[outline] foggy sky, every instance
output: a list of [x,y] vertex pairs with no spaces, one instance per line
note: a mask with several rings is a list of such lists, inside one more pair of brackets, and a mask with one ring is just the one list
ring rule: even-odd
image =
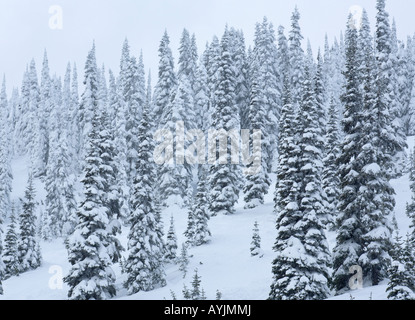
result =
[[[280,25],[286,26],[286,35],[290,27],[290,16],[296,4],[301,12],[301,26],[305,44],[309,38],[315,53],[324,43],[324,37],[327,32],[331,43],[345,28],[346,20],[350,7],[357,4],[367,10],[372,22],[372,30],[374,30],[375,0],[203,0],[34,0],[0,0],[0,75],[5,73],[9,94],[12,87],[21,85],[21,78],[26,66],[33,57],[36,61],[38,73],[40,72],[44,49],[47,49],[51,72],[63,77],[68,62],[77,64],[81,84],[86,55],[90,49],[94,39],[96,44],[98,65],[105,63],[106,68],[118,72],[122,44],[125,38],[129,38],[132,54],[137,56],[142,49],[147,70],[151,68],[153,79],[157,77],[158,48],[163,32],[167,29],[171,39],[171,46],[176,57],[183,28],[187,28],[191,33],[195,33],[198,41],[199,53],[204,50],[206,42],[211,40],[213,35],[222,36],[226,24],[243,30],[247,41],[247,46],[252,45],[255,24],[267,16],[276,28]],[[392,17],[396,19],[399,38],[406,40],[407,35],[414,35],[415,25],[412,21],[415,10],[415,1],[401,0],[387,0],[387,9]],[[63,29],[53,31],[49,26],[50,17],[49,10],[52,5],[61,6],[63,15]]]

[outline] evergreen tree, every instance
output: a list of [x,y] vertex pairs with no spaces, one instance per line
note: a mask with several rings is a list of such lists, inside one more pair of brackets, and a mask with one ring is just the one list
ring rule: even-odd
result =
[[174,61],[172,52],[169,46],[170,44],[170,40],[167,32],[165,32],[161,41],[159,49],[159,59],[160,57],[158,80],[155,90],[154,95],[154,108],[153,112],[154,122],[159,127],[163,113],[168,106],[171,101],[172,94],[176,88],[177,83],[177,79],[176,75],[174,71]]
[[389,300],[415,300],[415,282],[414,265],[413,244],[409,237],[404,244],[400,237],[397,237],[394,244],[394,248],[392,254],[392,263],[388,270],[389,279],[387,290]]
[[360,148],[359,142],[362,138],[361,120],[362,110],[362,99],[359,85],[358,72],[359,63],[358,58],[358,38],[356,29],[352,27],[348,24],[346,39],[346,82],[345,93],[342,99],[345,105],[345,109],[342,123],[343,131],[345,135],[341,144],[341,152],[338,160],[340,183],[340,193],[338,206],[339,214],[336,220],[336,226],[337,232],[336,245],[333,252],[333,264],[334,270],[332,284],[338,293],[348,288],[349,272],[349,268],[355,265],[359,265],[358,259],[363,252],[363,246],[361,237],[364,232],[360,214],[361,204],[357,199],[360,186],[359,172],[361,172],[361,164],[357,161]]
[[88,54],[87,59],[85,65],[84,80],[84,84],[85,88],[80,101],[78,112],[78,120],[80,131],[79,151],[80,159],[84,159],[85,157],[86,145],[87,147],[89,133],[92,128],[92,120],[94,113],[94,111],[98,105],[98,101],[99,77],[98,70],[96,62],[95,43],[94,43],[92,48]]
[[0,188],[0,219],[5,219],[10,212],[11,207],[10,196],[12,189],[12,183],[13,177],[11,167],[12,148],[11,145],[10,133],[8,117],[8,101],[6,91],[6,87],[5,80],[4,78],[0,95],[0,179],[1,183]]
[[102,200],[103,195],[105,188],[105,176],[103,176],[101,170],[104,160],[102,159],[100,139],[100,118],[96,109],[92,120],[92,127],[89,132],[88,139],[87,156],[85,160],[84,170],[84,178],[82,179],[84,199],[81,203],[77,212],[78,223],[73,234],[69,239],[68,244],[68,258],[72,267],[68,275],[63,279],[69,286],[68,298],[72,300],[104,300],[115,296],[116,290],[114,285],[115,281],[115,276],[110,266],[113,259],[108,249],[109,244],[112,243],[110,235],[108,231],[109,219],[109,208]]
[[[218,71],[218,76],[212,113],[212,126],[217,130],[224,130],[227,132],[240,129],[239,114],[235,102],[235,94],[234,90],[235,76],[232,66],[231,56],[229,51],[230,46],[229,32],[227,28],[221,42],[221,58]],[[210,166],[209,174],[210,196],[209,194],[210,207],[210,211],[213,216],[222,213],[226,215],[233,214],[235,210],[234,207],[239,197],[240,175],[238,165],[230,163],[230,145],[228,140],[227,154],[226,159],[228,164],[214,164]]]
[[138,140],[139,154],[136,165],[137,176],[134,181],[133,198],[130,216],[130,231],[128,237],[128,244],[129,254],[125,268],[128,277],[124,285],[128,289],[129,295],[142,291],[150,291],[159,286],[165,286],[163,263],[163,258],[164,252],[162,239],[157,231],[159,222],[155,214],[155,197],[154,190],[155,182],[154,165],[150,161],[154,147],[149,124],[149,114],[145,108],[140,124]]
[[29,174],[28,182],[24,198],[22,201],[22,210],[19,219],[19,231],[18,254],[20,273],[38,268],[42,264],[42,259],[37,247],[38,245],[36,231],[36,212],[35,191],[33,183],[33,174]]
[[299,102],[301,95],[301,90],[304,74],[303,76],[304,60],[305,58],[301,43],[303,39],[299,22],[300,18],[300,14],[297,7],[296,7],[292,15],[291,22],[291,29],[289,35],[289,56],[290,76],[289,80],[292,87],[292,94],[293,104],[295,105]]
[[334,228],[335,220],[337,216],[337,208],[340,191],[340,181],[338,175],[337,159],[340,155],[340,146],[339,121],[337,113],[338,111],[334,98],[331,98],[327,128],[325,147],[326,156],[323,161],[324,165],[322,178],[323,188],[326,194],[328,206],[327,209],[327,217],[322,221],[330,228]]
[[173,215],[172,214],[170,221],[170,225],[169,230],[167,234],[166,249],[166,253],[165,258],[169,261],[174,262],[177,258],[177,251],[178,247],[177,242],[177,237],[175,232],[174,221]]
[[181,251],[180,256],[178,260],[179,264],[179,272],[180,270],[183,274],[183,278],[185,278],[187,273],[187,270],[189,262],[189,258],[186,244],[184,243],[183,242],[181,249]]
[[[277,237],[274,248],[277,256],[273,263],[273,270],[274,280],[271,286],[270,300],[312,300],[325,299],[329,293],[328,289],[329,250],[322,223],[322,218],[325,212],[324,197],[324,192],[321,187],[321,151],[318,140],[322,137],[316,109],[317,105],[315,101],[311,75],[306,64],[299,115],[294,120],[290,110],[292,108],[289,88],[284,89],[284,105],[281,116],[280,141],[282,141],[279,160],[278,174],[279,178],[276,194],[277,228]],[[287,136],[289,131],[293,131],[293,135]],[[291,126],[296,122],[298,126]]]
[[6,279],[13,276],[19,275],[19,271],[20,269],[19,265],[18,252],[18,240],[16,220],[16,211],[19,212],[15,202],[12,207],[12,210],[10,218],[10,223],[7,229],[7,232],[4,241],[5,243],[3,257],[3,261],[5,265],[5,277]]
[[197,191],[191,211],[193,226],[191,229],[190,241],[191,244],[195,246],[200,246],[209,242],[210,241],[211,233],[209,229],[208,224],[210,218],[208,210],[208,206],[207,195],[208,191],[206,185],[206,174],[202,173],[197,186]]
[[394,68],[395,62],[392,50],[391,37],[391,31],[389,21],[389,16],[385,9],[385,5],[386,0],[377,0],[376,30],[375,47],[375,53],[377,70],[375,82],[376,86],[376,104],[379,111],[385,119],[382,121],[387,121],[392,129],[394,134],[389,134],[389,131],[384,133],[380,139],[384,147],[385,152],[388,152],[390,156],[387,164],[389,173],[392,177],[401,176],[403,168],[402,167],[405,161],[405,148],[407,147],[406,140],[401,123],[399,120],[399,109],[398,100],[395,94],[396,76]]
[[37,148],[39,148],[39,157],[37,160],[36,166],[38,169],[38,175],[43,177],[46,173],[46,168],[49,158],[49,131],[50,133],[49,124],[50,118],[52,107],[53,107],[51,99],[51,80],[49,72],[48,57],[45,49],[43,63],[41,74],[41,81],[39,90],[40,94],[39,113],[39,122],[38,133]]
[[201,278],[198,274],[198,270],[196,269],[195,268],[195,273],[193,277],[192,284],[191,296],[191,300],[202,300],[201,297]]
[[129,168],[127,161],[127,153],[126,126],[126,111],[119,95],[113,74],[110,70],[109,87],[109,106],[113,113],[113,123],[112,128],[114,140],[114,162],[117,163],[116,172],[117,199],[118,203],[119,217],[126,223],[128,219],[130,191],[127,171]]
[[252,258],[253,257],[257,256],[262,257],[261,246],[261,238],[259,234],[259,226],[257,220],[254,225],[252,240],[250,249],[251,253]]
[[254,76],[252,81],[251,102],[249,116],[250,114],[250,122],[253,128],[260,131],[254,132],[253,139],[258,139],[258,134],[262,141],[261,148],[252,147],[253,164],[248,165],[248,170],[256,163],[261,162],[261,167],[259,173],[251,172],[246,176],[244,191],[245,195],[244,200],[246,202],[245,209],[251,209],[256,207],[259,205],[264,203],[264,197],[267,193],[271,182],[268,174],[267,165],[267,161],[268,155],[262,152],[264,145],[266,149],[270,145],[268,132],[268,128],[263,125],[266,118],[266,110],[263,108],[265,97],[258,87],[258,79]]

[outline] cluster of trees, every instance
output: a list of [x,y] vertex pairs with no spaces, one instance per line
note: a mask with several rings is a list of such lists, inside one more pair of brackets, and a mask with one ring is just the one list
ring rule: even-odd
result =
[[[276,30],[266,18],[256,25],[254,46],[247,49],[242,31],[227,26],[221,40],[215,36],[199,57],[195,36],[184,30],[181,38],[178,63],[176,68],[167,32],[163,35],[159,49],[160,60],[156,87],[151,88],[151,76],[146,77],[142,54],[137,58],[131,53],[127,39],[123,44],[119,75],[97,66],[95,43],[87,56],[82,92],[79,96],[76,66],[68,65],[64,80],[50,74],[46,51],[39,84],[34,60],[26,69],[20,91],[15,89],[10,99],[6,97],[5,83],[0,98],[1,123],[0,142],[0,212],[3,218],[10,219],[11,159],[15,156],[28,156],[34,177],[43,180],[46,190],[45,209],[39,219],[42,240],[65,237],[72,269],[65,279],[69,286],[69,299],[108,299],[116,294],[113,264],[121,261],[127,277],[125,285],[130,294],[150,290],[165,285],[164,262],[176,259],[177,243],[173,223],[165,242],[161,214],[164,206],[175,204],[188,208],[187,245],[199,246],[208,243],[211,236],[208,225],[209,219],[219,214],[232,215],[242,189],[246,208],[251,209],[263,204],[271,184],[270,174],[276,172],[275,212],[278,218],[270,299],[325,299],[330,293],[330,287],[339,293],[347,289],[350,266],[361,265],[366,281],[377,284],[386,277],[390,262],[394,191],[388,181],[404,172],[406,135],[415,134],[415,40],[409,37],[406,44],[397,39],[395,23],[390,24],[384,0],[378,0],[376,32],[373,38],[366,12],[358,27],[349,16],[346,34],[332,44],[326,39],[324,51],[319,51],[315,60],[310,44],[303,50],[299,11],[295,9],[288,38],[282,25]],[[243,176],[243,166],[236,163],[204,165],[169,163],[157,166],[153,158],[155,146],[153,135],[160,128],[174,133],[178,123],[184,124],[183,132],[190,136],[192,129],[238,130],[242,129],[261,130],[262,148],[251,147],[252,157],[260,158],[262,171]],[[118,239],[123,225],[129,228],[127,258],[122,261],[122,247]],[[331,253],[326,240],[326,230],[337,231],[337,245]],[[178,135],[171,150],[174,154],[183,152]],[[260,255],[258,239],[253,240],[252,255]],[[77,180],[81,180],[82,192],[77,194]]]

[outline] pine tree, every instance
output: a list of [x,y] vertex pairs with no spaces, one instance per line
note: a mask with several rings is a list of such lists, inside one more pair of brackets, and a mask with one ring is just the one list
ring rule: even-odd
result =
[[49,66],[47,54],[45,49],[43,63],[41,74],[41,81],[39,90],[40,94],[39,113],[39,124],[37,142],[37,148],[39,148],[39,157],[37,160],[36,166],[38,169],[38,175],[43,177],[46,173],[46,169],[49,158],[49,120],[51,113],[52,107],[53,107],[51,99],[51,80],[49,72]]
[[323,188],[326,194],[328,206],[327,209],[327,216],[323,221],[329,229],[334,229],[335,220],[337,216],[337,208],[340,191],[340,182],[338,174],[337,160],[340,154],[340,141],[338,111],[334,98],[331,98],[330,108],[328,113],[329,117],[327,125],[325,148],[326,155],[323,161],[324,165],[322,180]]
[[387,163],[389,174],[394,177],[402,175],[402,167],[405,161],[405,148],[407,147],[406,140],[401,124],[398,118],[399,110],[398,101],[395,95],[396,76],[394,68],[395,61],[392,50],[391,37],[391,31],[389,21],[389,14],[385,11],[386,0],[377,0],[376,30],[375,51],[377,70],[375,82],[376,86],[376,102],[378,110],[382,113],[384,118],[392,129],[394,134],[383,134],[381,138],[385,151],[389,153],[390,157],[389,163]]
[[33,183],[33,174],[29,174],[29,176],[24,198],[22,201],[22,210],[19,219],[19,231],[18,254],[19,265],[21,273],[38,268],[42,264],[42,259],[37,249],[36,220],[36,212],[35,191]]
[[192,289],[190,295],[191,293],[191,300],[202,300],[201,297],[201,278],[198,274],[198,270],[196,269],[195,269],[193,278],[192,283]]
[[100,118],[96,109],[92,120],[92,127],[88,135],[87,156],[85,160],[84,170],[84,178],[82,179],[84,199],[81,203],[77,212],[78,223],[73,234],[69,239],[68,244],[68,258],[72,267],[68,275],[63,279],[69,286],[68,298],[72,300],[104,300],[115,296],[116,290],[114,285],[115,281],[115,276],[110,266],[113,259],[108,249],[109,244],[112,242],[110,235],[107,229],[109,222],[109,208],[103,203],[102,198],[105,186],[105,176],[102,176],[101,169],[103,162],[101,151],[100,138]]
[[80,130],[79,153],[80,159],[85,159],[85,153],[88,141],[88,137],[89,133],[92,128],[92,120],[94,113],[94,111],[98,105],[98,101],[99,77],[98,70],[96,62],[96,55],[95,42],[92,48],[88,54],[87,59],[85,65],[84,80],[84,84],[85,88],[80,101],[78,112],[78,121]]
[[12,183],[13,177],[11,167],[12,148],[11,146],[10,131],[8,117],[8,101],[6,91],[6,87],[5,80],[4,78],[0,95],[0,179],[1,183],[0,188],[0,219],[5,219],[10,212],[11,207],[10,196],[12,189]]
[[128,290],[129,294],[133,294],[141,291],[150,291],[157,287],[165,285],[163,263],[164,248],[163,241],[158,231],[158,219],[155,215],[155,196],[154,189],[155,183],[154,164],[149,161],[152,157],[154,146],[151,134],[149,115],[146,109],[144,109],[143,116],[138,129],[139,134],[138,139],[138,145],[139,155],[136,165],[137,176],[134,180],[133,198],[130,216],[130,231],[128,237],[128,244],[129,254],[125,268],[128,277],[124,285]]
[[250,249],[252,258],[257,256],[262,257],[261,246],[261,238],[259,234],[259,225],[257,221],[255,221],[253,232],[252,240]]
[[303,72],[304,64],[304,52],[301,44],[303,37],[301,33],[301,29],[299,23],[300,18],[300,14],[297,7],[296,7],[292,15],[291,20],[291,29],[289,35],[289,60],[290,72],[289,79],[291,85],[293,104],[295,105],[298,103],[301,96],[301,89],[303,81],[304,76]]
[[[230,46],[229,32],[227,28],[221,42],[221,58],[218,71],[218,76],[213,108],[212,125],[216,130],[224,130],[227,132],[240,129],[239,113],[236,107],[234,90],[235,76],[232,66],[231,56],[229,51]],[[226,159],[229,164],[214,164],[210,166],[209,175],[210,194],[209,197],[211,215],[215,216],[222,213],[226,215],[233,214],[235,210],[234,207],[239,197],[240,175],[238,165],[230,163],[230,146],[228,142],[227,154]]]
[[167,234],[166,248],[166,252],[167,252],[165,256],[166,260],[169,261],[174,262],[177,258],[177,251],[178,247],[177,242],[177,237],[175,231],[174,222],[174,218],[172,214],[170,221],[170,225],[169,230]]
[[[206,174],[202,173],[198,183],[196,196],[195,197],[193,207],[191,211],[193,225],[190,237],[190,243],[195,246],[200,246],[205,244],[210,241],[211,233],[209,229],[208,224],[210,218],[208,210],[208,206],[207,195],[208,191],[206,187]],[[201,169],[204,171],[206,169]]]
[[[278,173],[281,178],[277,186],[276,200],[277,222],[277,237],[274,248],[277,256],[273,263],[273,270],[274,280],[271,286],[270,300],[283,300],[287,299],[300,300],[314,300],[325,299],[329,294],[328,286],[330,259],[328,245],[322,221],[325,211],[324,200],[325,196],[321,186],[321,161],[322,153],[319,141],[322,137],[317,113],[311,75],[307,64],[304,71],[303,94],[300,101],[300,109],[296,120],[297,126],[292,126],[287,128],[287,124],[292,124],[294,119],[287,110],[292,108],[289,89],[285,89],[280,138],[283,142],[281,146]],[[287,137],[286,135],[290,130],[294,130],[293,135]],[[295,142],[293,146],[293,137]]]
[[345,136],[341,144],[341,153],[338,160],[340,183],[340,193],[338,206],[339,214],[336,221],[337,236],[336,241],[336,245],[333,252],[333,265],[334,271],[332,284],[338,293],[348,288],[349,272],[349,268],[355,265],[359,265],[358,259],[363,252],[363,246],[361,238],[364,231],[362,225],[360,212],[361,204],[357,199],[358,192],[360,188],[359,173],[362,170],[361,165],[357,160],[360,147],[359,142],[361,139],[362,132],[360,119],[362,114],[362,99],[359,85],[358,72],[359,63],[358,58],[358,40],[357,31],[348,24],[346,39],[346,82],[345,93],[342,99],[345,105],[345,107],[342,125]]
[[154,95],[154,108],[153,112],[154,122],[158,128],[160,124],[161,118],[164,111],[168,106],[171,101],[172,94],[176,88],[177,83],[177,79],[176,75],[174,71],[174,61],[172,52],[169,46],[170,44],[170,40],[167,32],[165,32],[161,41],[159,49],[159,59],[160,57],[158,80],[155,90]]
[[188,263],[189,265],[189,259],[188,255],[187,246],[185,243],[183,243],[181,249],[181,251],[180,256],[178,260],[179,264],[179,272],[180,270],[183,274],[183,278],[185,278],[187,273]]
[[5,243],[3,257],[3,261],[5,265],[5,277],[6,279],[13,276],[19,275],[19,271],[20,269],[19,265],[18,252],[18,240],[16,220],[16,212],[18,213],[19,211],[16,203],[13,203],[12,210],[10,218],[10,223],[7,229],[7,232],[4,241]]
[[395,238],[394,248],[392,254],[392,263],[388,270],[389,279],[387,290],[389,300],[415,300],[415,282],[414,265],[413,244],[409,238],[404,243],[400,237]]
[[110,71],[108,100],[109,98],[109,106],[113,113],[113,126],[112,124],[113,131],[115,154],[114,162],[118,164],[116,170],[116,180],[119,214],[119,218],[126,222],[127,222],[128,218],[129,207],[130,191],[127,171],[129,167],[127,161],[127,153],[126,126],[126,111],[119,95],[113,73]]
[[[266,152],[271,146],[270,138],[272,137],[267,133],[271,130],[266,124],[268,120],[268,112],[265,101],[267,101],[266,93],[264,91],[262,81],[262,73],[261,73],[258,61],[254,61],[252,66],[251,101],[249,108],[249,118],[252,129],[260,131],[254,133],[253,139],[257,139],[259,134],[262,141],[261,148],[256,148],[252,145],[252,154],[254,163],[261,161],[261,167],[259,173],[252,172],[246,176],[246,180],[244,188],[245,197],[244,199],[246,203],[245,208],[250,209],[257,207],[259,205],[264,203],[264,197],[268,192],[269,187],[271,183],[268,173],[269,171],[268,165],[270,153]],[[253,164],[247,167],[249,169]]]

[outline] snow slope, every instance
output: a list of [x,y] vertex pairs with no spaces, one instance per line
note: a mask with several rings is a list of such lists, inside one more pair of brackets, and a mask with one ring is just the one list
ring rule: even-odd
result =
[[[221,291],[224,300],[263,300],[267,299],[272,278],[271,265],[274,254],[272,249],[275,236],[275,217],[273,213],[273,199],[274,187],[265,198],[267,204],[252,210],[244,210],[242,201],[238,205],[236,214],[232,216],[220,216],[212,218],[210,222],[210,228],[213,236],[211,243],[197,248],[193,248],[188,251],[191,257],[186,278],[184,278],[177,265],[167,265],[166,270],[167,286],[150,292],[128,296],[122,285],[125,278],[118,265],[114,266],[117,277],[117,284],[118,294],[116,299],[137,300],[152,300],[171,299],[171,290],[180,299],[182,295],[183,284],[191,288],[192,277],[196,268],[202,279],[202,285],[208,299],[215,299],[216,291]],[[57,240],[50,243],[41,243],[43,259],[43,265],[38,269],[7,280],[3,281],[4,295],[0,296],[0,300],[29,300],[33,299],[48,300],[58,300],[67,298],[67,286],[59,280],[66,275],[70,267],[67,261],[67,253],[62,240]],[[405,207],[411,196],[409,188],[409,176],[406,175],[392,183],[396,191],[396,217],[401,235],[405,235],[409,230],[410,222],[405,213]],[[344,295],[331,298],[333,300],[370,300],[386,300],[386,281],[379,286],[366,288],[348,293]],[[185,239],[183,235],[187,225],[187,211],[172,205],[162,213],[166,233],[169,226],[170,215],[174,214],[176,231],[178,237],[179,247]],[[13,186],[13,198],[16,199],[23,196],[27,178],[27,164],[24,159],[19,159],[13,162],[14,181]],[[251,258],[249,249],[255,220],[258,221],[264,256],[260,258]],[[44,198],[45,193],[41,184],[38,180],[36,184],[39,203]],[[328,236],[331,248],[334,244],[335,235],[330,233]],[[126,248],[126,238],[128,230],[124,229],[122,241]],[[410,138],[408,147],[413,148],[415,144],[415,138]]]

